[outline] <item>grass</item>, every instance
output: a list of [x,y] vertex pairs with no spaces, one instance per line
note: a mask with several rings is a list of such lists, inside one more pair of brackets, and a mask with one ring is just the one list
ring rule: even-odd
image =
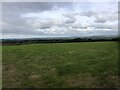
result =
[[28,45],[12,46],[4,46],[3,45],[2,50],[3,57],[2,55],[3,73],[3,88],[29,88],[27,87],[36,88],[69,88],[67,87],[74,88],[78,88],[76,87],[83,88],[95,88],[112,87],[117,87],[118,83],[118,63],[117,56],[118,58],[117,47],[117,43],[115,42],[83,42],[79,43],[62,43],[42,44],[32,44]]

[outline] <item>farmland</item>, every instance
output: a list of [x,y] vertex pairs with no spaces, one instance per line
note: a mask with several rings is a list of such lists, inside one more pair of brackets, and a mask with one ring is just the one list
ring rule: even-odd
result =
[[53,43],[47,44],[49,43],[41,44],[34,44],[7,46],[3,46],[2,49],[2,56],[3,82],[3,88],[46,88],[76,88],[87,88],[112,87],[117,87],[118,83],[118,53],[118,49],[117,42],[113,42],[112,41],[108,42],[93,42],[63,43]]

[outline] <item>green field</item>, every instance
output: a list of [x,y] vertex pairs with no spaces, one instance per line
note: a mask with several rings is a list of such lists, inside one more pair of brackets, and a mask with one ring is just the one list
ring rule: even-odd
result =
[[71,87],[69,88],[74,88],[78,87],[83,88],[93,88],[98,87],[96,88],[103,87],[117,87],[118,83],[118,75],[117,77],[118,71],[118,47],[116,42],[82,42],[78,43],[61,43],[41,44],[31,44],[27,45],[11,46],[3,46],[2,49],[3,49],[2,54],[2,61],[3,67],[2,65],[3,73],[3,88],[37,88],[35,87],[40,88],[38,87],[45,88],[43,87],[50,88],[62,88],[60,87],[66,88]]

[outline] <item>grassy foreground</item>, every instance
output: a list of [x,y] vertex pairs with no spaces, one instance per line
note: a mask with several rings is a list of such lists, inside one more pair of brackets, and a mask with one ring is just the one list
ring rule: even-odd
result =
[[42,44],[21,45],[19,46],[3,46],[2,57],[2,61],[3,67],[2,65],[3,73],[3,88],[32,88],[36,87],[38,88],[42,87],[40,88],[48,87],[46,88],[53,87],[51,88],[60,87],[66,87],[64,88],[70,87],[91,88],[108,87],[117,87],[118,83],[118,75],[117,77],[118,69],[118,61],[117,59],[118,55],[117,50],[118,47],[116,42],[82,42],[80,43],[62,43]]

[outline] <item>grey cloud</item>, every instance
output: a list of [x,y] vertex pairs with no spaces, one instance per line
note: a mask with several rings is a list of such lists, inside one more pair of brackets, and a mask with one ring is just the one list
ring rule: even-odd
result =
[[67,14],[61,14],[66,18],[67,18],[65,22],[67,24],[74,23],[76,21],[76,17],[75,19],[74,14],[69,13]]
[[[40,3],[36,2],[17,2],[19,3],[13,2],[5,2],[3,3],[2,4],[2,12],[3,10],[2,14],[3,18],[2,16],[2,22],[4,22],[8,25],[4,26],[3,27],[2,34],[12,34],[21,35],[19,34],[26,35],[26,34],[33,35],[44,35],[44,33],[38,32],[33,29],[35,28],[32,28],[26,24],[26,20],[27,20],[26,18],[22,18],[21,19],[20,14],[30,12],[38,12],[46,10],[51,10],[53,7],[53,3],[49,3],[43,2]],[[41,26],[40,28],[44,29],[50,27],[50,23],[42,25]]]
[[74,29],[85,29],[91,26],[89,25],[84,25],[81,23],[76,23],[78,24],[73,24],[70,26]]
[[56,7],[60,8],[58,7],[65,7],[68,6],[69,7],[74,3],[70,2],[59,2],[61,3],[57,2],[3,2],[2,4],[3,14],[4,12],[8,13],[12,11],[12,12],[16,12],[13,14],[17,13],[21,13],[24,12],[22,13],[27,12],[38,12],[42,11],[54,9],[52,8]]
[[76,21],[72,19],[67,19],[69,20],[66,20],[65,24],[66,22],[66,24],[73,23]]
[[118,14],[116,12],[112,13],[108,12],[104,12],[100,13],[97,13],[99,14],[95,15],[96,20],[94,21],[97,23],[105,23],[107,21],[112,21],[113,22],[118,20]]
[[97,34],[102,35],[115,35],[119,34],[115,31],[118,31],[113,29],[107,30],[101,29],[98,29],[94,30],[93,34],[95,35],[99,35]]
[[91,11],[86,11],[88,12],[82,12],[78,14],[80,15],[89,17],[94,16],[98,13]]
[[107,21],[113,21],[118,20],[118,12],[114,11],[116,12],[107,12],[109,11],[103,12],[98,12],[90,11],[86,11],[88,12],[84,12],[76,13],[76,15],[84,16],[91,17],[92,17],[92,16],[96,18],[95,22],[98,23],[105,23]]
[[43,25],[45,26],[40,27],[40,29],[46,29],[51,27],[52,26],[47,26]]
[[28,18],[26,21],[26,24],[30,26],[29,27],[36,29],[48,29],[54,26],[60,26],[58,27],[64,26],[63,23],[64,22],[59,22],[55,19],[49,19],[45,18],[47,19],[35,18],[36,19],[31,19],[30,22],[27,22],[27,20],[29,20]]
[[98,19],[94,21],[97,23],[105,23],[107,21],[103,19]]
[[10,11],[14,12],[15,10],[15,13],[28,12],[36,12],[45,10],[49,10],[52,9],[53,6],[52,3],[40,2],[5,2],[2,4],[3,10],[3,11],[8,12],[12,12]]
[[89,27],[87,26],[72,26],[73,29],[77,29],[77,28],[81,29],[85,29]]
[[110,24],[102,23],[104,24],[100,23],[102,24],[97,24],[91,25],[97,29],[117,29],[117,24]]

